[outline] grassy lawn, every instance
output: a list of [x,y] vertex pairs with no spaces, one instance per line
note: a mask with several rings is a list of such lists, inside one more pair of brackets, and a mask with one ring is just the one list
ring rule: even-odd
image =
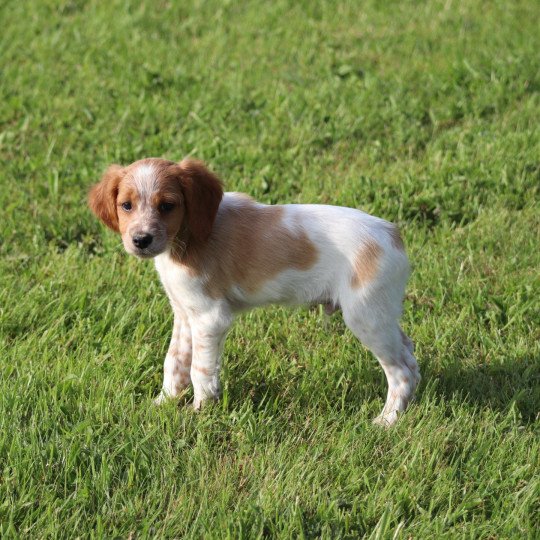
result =
[[[540,9],[534,0],[514,1],[262,1],[5,0],[0,6],[0,499],[0,535],[4,538],[92,537],[259,538],[537,538],[540,522],[540,295]],[[154,407],[173,318],[152,263],[126,256],[117,237],[94,219],[86,205],[86,192],[110,162],[127,163],[149,155],[178,160],[189,154],[203,159],[224,179],[227,189],[247,192],[265,203],[308,202],[355,206],[400,224],[413,266],[402,325],[414,340],[423,378],[417,399],[394,429],[384,430],[370,424],[383,405],[386,385],[382,369],[345,327],[338,313],[328,319],[320,310],[271,308],[242,315],[233,328],[225,348],[222,401],[197,413],[175,403]]]

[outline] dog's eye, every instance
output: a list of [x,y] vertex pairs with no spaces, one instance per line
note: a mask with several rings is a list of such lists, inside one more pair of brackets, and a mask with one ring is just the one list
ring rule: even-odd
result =
[[173,203],[167,202],[163,202],[159,204],[159,211],[162,212],[166,213],[171,211],[174,207],[175,206]]
[[121,204],[121,207],[126,211],[131,211],[132,207],[132,206],[131,202],[125,202]]

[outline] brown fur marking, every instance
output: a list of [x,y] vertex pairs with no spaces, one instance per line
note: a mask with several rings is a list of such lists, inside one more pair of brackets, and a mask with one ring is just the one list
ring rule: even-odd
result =
[[183,160],[174,168],[176,176],[180,179],[186,210],[188,227],[193,238],[200,242],[206,241],[211,234],[218,209],[223,196],[223,187],[219,178],[210,171],[206,167],[201,161],[188,158]]
[[354,263],[354,272],[351,281],[352,288],[358,288],[370,282],[376,275],[378,268],[378,262],[382,252],[381,247],[376,243],[374,241],[368,240],[361,246],[356,255]]
[[206,292],[213,298],[223,297],[232,285],[238,285],[249,293],[254,293],[270,280],[286,269],[307,270],[316,263],[318,256],[318,251],[305,232],[299,229],[291,230],[282,224],[284,211],[283,207],[258,205],[250,197],[242,197],[232,205],[222,209],[217,217],[212,234],[207,243],[192,245],[188,248],[186,256],[181,262],[187,265],[194,275],[206,275]]
[[194,369],[202,374],[207,376],[211,375],[211,371],[206,368],[195,365],[197,364],[192,364],[192,369]]
[[101,179],[100,182],[92,187],[88,195],[88,204],[93,212],[106,226],[119,233],[118,217],[116,207],[116,200],[120,183],[124,176],[126,170],[122,167],[114,164],[108,167]]

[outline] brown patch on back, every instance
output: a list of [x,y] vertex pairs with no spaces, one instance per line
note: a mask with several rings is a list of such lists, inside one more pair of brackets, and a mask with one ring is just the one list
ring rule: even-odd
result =
[[354,263],[354,272],[351,281],[352,288],[358,288],[372,281],[377,272],[379,259],[382,253],[381,247],[375,242],[371,240],[368,240],[361,246],[356,255]]
[[399,250],[404,251],[405,249],[404,245],[399,229],[395,224],[389,223],[387,227],[387,230],[390,236],[393,247]]
[[213,232],[207,243],[203,244],[190,245],[185,257],[181,262],[189,267],[194,275],[204,275],[206,279],[206,292],[213,298],[223,297],[232,285],[237,285],[249,293],[255,293],[268,281],[287,269],[306,270],[314,265],[318,257],[317,249],[300,226],[291,230],[283,224],[284,207],[278,206],[268,206],[258,205],[249,197],[240,197],[230,204],[221,209],[215,222]]

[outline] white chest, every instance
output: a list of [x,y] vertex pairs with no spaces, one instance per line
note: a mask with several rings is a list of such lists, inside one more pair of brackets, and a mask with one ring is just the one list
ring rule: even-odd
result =
[[155,265],[160,277],[162,283],[173,306],[185,309],[199,305],[203,296],[201,282],[200,278],[196,277],[190,275],[186,268],[174,262],[168,254],[165,253],[155,258]]

